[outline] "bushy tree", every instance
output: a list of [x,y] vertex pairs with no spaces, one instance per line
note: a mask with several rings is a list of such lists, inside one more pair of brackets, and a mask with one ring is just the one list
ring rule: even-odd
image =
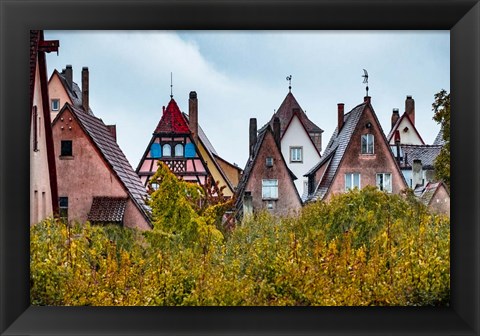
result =
[[441,125],[441,129],[443,133],[443,139],[445,143],[440,153],[437,157],[434,164],[436,176],[439,179],[445,182],[448,187],[450,187],[450,117],[451,113],[450,104],[450,93],[448,93],[443,88],[440,92],[435,94],[435,100],[432,105],[434,113],[433,119]]

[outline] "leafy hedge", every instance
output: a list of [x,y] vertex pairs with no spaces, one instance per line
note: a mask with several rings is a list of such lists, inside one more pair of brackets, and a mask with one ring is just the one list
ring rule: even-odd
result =
[[[143,234],[135,230],[113,226],[93,226],[88,223],[69,226],[55,220],[47,220],[31,227],[31,270],[30,274],[31,303],[35,305],[314,305],[352,306],[362,305],[448,305],[450,289],[450,271],[449,246],[450,223],[448,218],[431,214],[410,195],[389,195],[369,187],[333,197],[329,203],[319,202],[306,206],[297,218],[275,218],[266,213],[260,213],[247,219],[226,236],[216,229],[209,211],[198,212],[195,208],[185,216],[176,215],[168,203],[162,203],[163,207],[170,209],[169,215],[159,212],[154,230]],[[181,198],[173,198],[176,203],[188,208]]]

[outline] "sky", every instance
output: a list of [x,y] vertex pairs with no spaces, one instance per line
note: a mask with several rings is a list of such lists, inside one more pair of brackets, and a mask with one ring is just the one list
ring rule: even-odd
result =
[[81,86],[81,69],[85,66],[89,67],[90,106],[94,114],[108,124],[117,124],[117,141],[133,168],[137,166],[161,117],[162,107],[168,104],[171,92],[181,111],[188,113],[189,91],[197,91],[199,123],[219,155],[226,160],[244,168],[248,157],[249,118],[256,118],[259,128],[269,121],[288,93],[287,76],[291,75],[292,92],[309,119],[325,131],[322,137],[323,147],[327,144],[337,124],[337,103],[345,103],[345,113],[362,103],[366,93],[362,75],[365,68],[369,73],[368,86],[372,105],[386,134],[390,131],[392,108],[399,108],[401,114],[405,111],[405,97],[410,94],[415,101],[415,119],[416,127],[426,144],[432,144],[441,127],[432,119],[434,94],[445,88],[450,93],[450,35],[448,30],[432,31],[45,31],[45,39],[60,41],[59,54],[53,53],[47,54],[47,69],[49,77],[56,68],[59,72],[69,63],[73,68],[73,80]]

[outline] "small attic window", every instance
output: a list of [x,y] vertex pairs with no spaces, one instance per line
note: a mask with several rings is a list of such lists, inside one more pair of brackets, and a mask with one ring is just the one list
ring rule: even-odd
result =
[[266,166],[269,167],[273,167],[273,158],[271,157],[267,157],[266,160]]
[[60,108],[60,100],[58,99],[52,99],[51,102],[51,110],[54,111],[58,111]]
[[61,143],[61,156],[64,157],[69,157],[73,156],[72,145],[72,140],[62,140]]
[[409,128],[407,127],[406,126],[403,130],[403,132],[408,132]]

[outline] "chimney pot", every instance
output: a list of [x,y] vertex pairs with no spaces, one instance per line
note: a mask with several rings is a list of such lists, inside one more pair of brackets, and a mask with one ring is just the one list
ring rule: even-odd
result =
[[196,144],[198,141],[198,105],[197,94],[195,91],[191,91],[189,95],[189,128],[193,135],[193,139]]
[[89,72],[88,67],[83,67],[82,70],[82,104],[83,108],[86,113],[89,113]]
[[338,131],[337,134],[339,134],[342,127],[343,127],[344,119],[344,103],[339,103],[337,104],[338,110],[338,123],[337,127]]
[[249,152],[250,158],[253,158],[253,154],[255,145],[257,141],[257,119],[255,118],[250,118],[249,138]]
[[73,72],[72,65],[66,65],[66,69],[64,69],[63,73],[64,73],[68,88],[71,92],[72,88],[73,82]]
[[415,103],[413,98],[411,98],[413,97],[409,95],[406,97],[405,106],[405,112],[409,117],[414,126],[415,124]]

